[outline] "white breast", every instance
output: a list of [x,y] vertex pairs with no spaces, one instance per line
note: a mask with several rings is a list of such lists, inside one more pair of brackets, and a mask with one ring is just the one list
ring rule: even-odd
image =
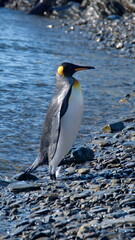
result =
[[60,135],[59,138],[57,147],[56,152],[53,159],[52,159],[50,163],[51,167],[51,172],[54,173],[56,172],[56,169],[59,164],[64,156],[68,153],[71,148],[80,127],[81,122],[82,118],[83,108],[83,98],[82,93],[80,85],[79,87],[73,87],[70,95],[68,107],[66,112],[61,119]]

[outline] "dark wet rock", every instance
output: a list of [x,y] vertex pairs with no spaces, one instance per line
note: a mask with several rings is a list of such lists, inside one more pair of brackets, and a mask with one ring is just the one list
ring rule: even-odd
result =
[[[38,232],[34,234],[34,236],[31,238],[31,240],[35,240],[36,238],[38,240],[48,239],[48,238],[45,237],[50,237],[52,233],[52,231],[49,229],[48,230],[43,230]],[[50,238],[49,239],[50,239]]]
[[124,206],[123,207],[127,206],[134,207],[135,205],[135,197],[133,197],[125,199],[120,202],[120,206]]
[[123,121],[124,122],[135,122],[135,117],[125,117]]
[[22,173],[20,173],[14,176],[14,179],[20,181],[24,181],[31,180],[35,181],[39,179],[34,175],[26,172]]
[[8,189],[12,192],[16,193],[28,191],[35,191],[40,189],[41,187],[38,185],[30,184],[23,181],[21,182],[16,182],[8,185]]
[[97,206],[93,208],[92,207],[90,211],[94,213],[107,212],[108,209],[106,208],[102,208],[99,206]]
[[52,10],[53,5],[57,2],[54,0],[45,0],[41,1],[37,1],[37,2],[33,8],[28,12],[28,14],[39,15],[44,15],[49,14],[53,11]]
[[19,223],[19,220],[15,226],[17,228],[21,226],[29,224],[29,220],[28,219],[26,220],[20,221]]
[[82,163],[84,162],[93,160],[94,156],[94,154],[93,150],[89,149],[90,148],[81,147],[77,149],[72,152],[72,154],[75,159],[75,163]]
[[34,211],[30,216],[30,218],[32,218],[36,216],[46,215],[50,213],[50,209],[41,209],[37,211]]
[[22,202],[21,200],[14,202],[10,204],[10,208],[16,208],[21,207],[19,206],[23,203]]
[[90,2],[91,1],[87,1],[89,2],[89,7],[87,7],[88,11],[90,11],[89,8],[92,7],[93,7],[93,10],[95,10],[98,16],[99,15],[103,17],[106,17],[110,15],[115,15],[122,16],[125,12],[125,8],[120,2],[116,1],[112,1],[106,0],[108,1],[102,0],[104,1],[96,1],[98,0],[94,1],[91,5]]
[[[127,125],[124,130],[127,131],[132,131],[133,130],[134,132],[135,128],[135,124],[129,124],[131,125]],[[135,134],[133,131],[132,134]]]
[[124,217],[125,216],[129,214],[125,211],[123,210],[119,210],[117,211],[116,211],[112,213],[111,212],[111,217],[116,218]]
[[54,201],[59,198],[58,194],[57,194],[53,193],[55,194],[50,194],[48,197],[48,201]]
[[89,161],[93,160],[94,156],[94,154],[93,150],[92,150],[89,148],[83,147],[81,147],[77,149],[73,149],[70,154],[65,157],[61,162],[59,165],[59,166],[64,165],[71,165],[73,162],[73,164],[84,163],[88,161]]
[[123,130],[124,128],[125,127],[123,122],[119,122],[115,123],[105,126],[102,130],[105,132],[117,132]]
[[117,158],[113,158],[115,159],[108,160],[108,159],[103,161],[102,163],[104,167],[111,167],[118,166],[118,165],[120,162],[121,161]]
[[1,179],[0,182],[0,188],[2,188],[7,186],[12,182],[6,181]]
[[35,1],[33,0],[8,0],[5,5],[6,8],[14,9],[22,11],[26,11],[27,13],[27,10],[31,9],[34,4]]
[[[74,1],[67,1],[67,3],[63,5],[62,3],[62,5],[53,7],[52,17],[53,15],[53,17],[57,17],[66,19],[70,20],[71,18],[75,20],[79,19],[80,17],[79,18],[80,14],[80,4]],[[74,26],[70,26],[70,31],[74,31],[75,29],[75,27]]]
[[[135,167],[135,162],[128,162],[124,165],[126,166],[124,167],[131,168]],[[131,157],[128,158],[131,159]]]
[[106,171],[101,173],[97,176],[99,176],[103,177],[107,179],[113,178],[114,175],[113,174],[111,171]]
[[5,4],[10,0],[0,0],[0,7],[5,7]]
[[[133,171],[129,176],[129,178],[135,178],[135,171]],[[132,166],[135,167],[135,164]]]

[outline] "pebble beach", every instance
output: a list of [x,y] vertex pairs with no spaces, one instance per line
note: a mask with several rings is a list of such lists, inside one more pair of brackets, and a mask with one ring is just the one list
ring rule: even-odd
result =
[[[59,175],[56,181],[51,181],[48,172],[48,167],[40,167],[31,174],[31,179],[19,179],[18,175],[13,176],[9,179],[0,179],[0,220],[2,223],[0,234],[0,239],[19,240],[96,240],[135,240],[135,109],[135,90],[133,86],[130,93],[126,94],[119,100],[120,104],[127,104],[130,110],[130,114],[125,113],[125,117],[114,122],[112,122],[92,134],[90,141],[90,147],[83,146],[78,148],[73,148],[70,154],[63,160]],[[61,22],[61,28],[64,29],[65,34],[71,34],[79,29],[79,34],[84,38],[92,41],[98,49],[107,51],[117,57],[131,58],[135,59],[135,11],[127,11],[121,16],[112,11],[101,17],[101,11],[97,15],[97,10],[94,5],[88,6],[83,0],[83,12],[78,3],[72,4],[68,9],[60,10],[56,8],[53,10],[49,17],[54,18],[59,18]],[[34,1],[17,1],[7,2],[5,7],[23,11],[26,15],[34,6]],[[54,28],[51,24],[49,28]]]

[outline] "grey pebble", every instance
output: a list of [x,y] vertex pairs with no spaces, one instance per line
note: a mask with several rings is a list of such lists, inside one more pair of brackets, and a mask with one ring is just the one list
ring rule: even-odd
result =
[[40,190],[40,186],[36,184],[34,185],[35,184],[30,184],[24,181],[20,182],[17,182],[9,184],[8,187],[9,191],[16,193],[22,192],[25,191],[33,191]]
[[16,229],[14,229],[16,230],[12,232],[11,235],[12,236],[18,236],[19,235],[25,230],[29,227],[29,224],[24,224],[26,225],[23,225],[19,227]]

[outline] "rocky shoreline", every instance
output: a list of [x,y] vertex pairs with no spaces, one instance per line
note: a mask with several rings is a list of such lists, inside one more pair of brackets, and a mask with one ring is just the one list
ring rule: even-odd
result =
[[[119,100],[126,105],[131,99],[132,103],[132,114],[121,122],[106,126],[99,132],[95,132],[90,143],[91,149],[83,147],[73,151],[68,159],[68,164],[63,165],[57,181],[55,182],[50,181],[47,167],[38,169],[34,173],[37,179],[33,177],[33,181],[28,180],[18,181],[12,178],[8,181],[0,180],[0,185],[1,189],[0,196],[0,208],[2,227],[0,234],[0,239],[20,240],[32,240],[36,239],[41,240],[59,239],[64,240],[79,240],[83,239],[96,240],[135,240],[135,122],[133,105],[135,93],[134,92]],[[56,7],[50,15],[50,17],[61,17],[62,25],[67,32],[74,31],[78,28],[82,36],[97,42],[97,47],[110,50],[116,54],[117,53],[123,56],[135,58],[135,14],[133,10],[127,10],[121,15],[108,9],[103,5],[104,11],[101,16],[94,6],[83,5],[86,1],[82,1],[80,8],[80,3],[71,4],[69,8],[60,9]],[[5,1],[5,6],[27,12],[34,7],[34,1],[25,1]],[[123,9],[127,9],[125,5]]]
[[[16,181],[12,179],[10,183],[1,180],[1,185],[5,186],[1,191],[1,219],[4,223],[3,231],[0,236],[0,239],[21,240],[48,239],[68,239],[113,240],[117,239],[124,240],[135,240],[135,163],[134,159],[135,153],[135,121],[134,117],[130,117],[119,123],[107,126],[99,133],[95,133],[95,137],[92,140],[92,150],[94,153],[94,158],[84,160],[79,164],[73,163],[69,166],[62,167],[61,173],[56,182],[50,182],[47,169],[38,169],[35,173],[39,180],[34,181]],[[81,156],[81,153],[71,156]],[[87,155],[87,151],[83,153]]]
[[135,58],[135,5],[133,1],[121,0],[117,1],[109,0],[105,1],[95,0],[97,1],[87,0],[74,1],[60,0],[56,1],[54,0],[50,1],[46,0],[42,1],[24,0],[17,1],[15,0],[1,0],[0,5],[13,9],[21,10],[29,14],[41,15],[53,18],[60,18],[62,21],[62,26],[66,26],[67,32],[73,31],[77,28],[84,37],[91,40],[91,39],[95,41],[98,48],[102,49],[106,49],[112,51],[117,54],[128,57]]

